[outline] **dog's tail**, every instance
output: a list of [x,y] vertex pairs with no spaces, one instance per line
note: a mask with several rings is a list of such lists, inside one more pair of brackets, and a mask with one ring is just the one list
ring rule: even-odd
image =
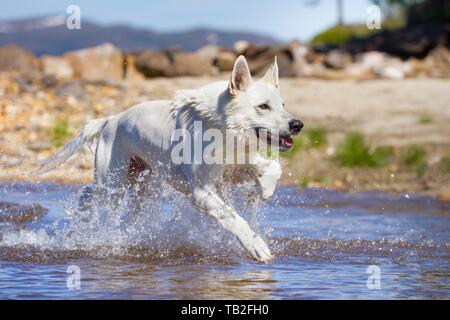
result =
[[51,158],[45,161],[33,174],[39,175],[43,174],[55,169],[81,150],[85,145],[89,146],[93,143],[94,139],[99,137],[103,129],[110,119],[111,117],[103,118],[91,120],[87,121],[84,126],[80,133],[72,140],[67,144],[55,155]]

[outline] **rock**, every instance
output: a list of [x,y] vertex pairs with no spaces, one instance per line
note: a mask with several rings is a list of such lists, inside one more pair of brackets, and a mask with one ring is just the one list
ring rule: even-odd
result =
[[27,73],[35,72],[39,71],[40,64],[39,59],[35,57],[32,53],[22,48],[18,47],[14,45],[8,45],[0,48],[0,71],[15,71]]
[[314,54],[310,48],[304,45],[301,45],[299,41],[293,41],[288,44],[286,54],[287,52],[288,56],[292,55],[293,61],[291,66],[292,72],[292,76],[303,76],[311,74],[312,70],[312,65],[307,61],[313,58]]
[[9,202],[0,202],[0,222],[10,222],[19,223],[30,222],[38,219],[45,215],[48,211],[48,209],[43,207],[39,204],[26,205],[13,203]]
[[205,61],[209,61],[212,65],[219,55],[221,49],[218,45],[209,44],[202,47],[196,51],[196,53],[199,57]]
[[112,82],[122,80],[124,72],[122,52],[110,43],[106,43],[95,47],[73,51],[66,53],[63,57],[69,61],[74,71],[74,76],[90,81],[101,81]]
[[392,57],[382,52],[372,51],[373,52],[368,52],[357,55],[355,64],[349,65],[346,71],[350,76],[364,77],[372,74],[378,77],[383,78],[398,80],[405,78],[409,68],[409,65],[398,58]]
[[43,74],[53,76],[58,79],[68,79],[73,77],[74,71],[68,59],[61,57],[55,56],[45,55],[41,57],[42,66]]
[[172,59],[170,54],[166,51],[144,51],[136,55],[135,65],[138,71],[142,73],[146,77],[154,77],[171,76],[172,72]]
[[225,51],[226,50],[219,52],[219,53],[215,61],[215,64],[219,70],[219,71],[223,72],[232,71],[237,56],[234,52],[230,51]]
[[244,40],[240,40],[235,43],[233,47],[235,51],[239,55],[243,53],[250,45],[250,43],[248,41]]
[[446,77],[446,78],[450,77],[450,53],[449,49],[441,45],[433,49],[428,55],[425,60],[425,63],[429,70],[430,76],[435,77],[439,77],[441,78]]
[[157,77],[194,76],[213,74],[212,66],[204,61],[200,56],[195,53],[183,53],[176,51],[171,51],[166,50],[162,51],[146,51],[139,53],[136,57],[136,68],[147,77]]
[[381,68],[382,69],[375,70],[375,74],[383,78],[395,80],[401,80],[405,78],[405,70],[404,70],[402,65],[390,65],[386,66]]
[[352,56],[348,53],[338,49],[334,49],[327,53],[325,57],[325,64],[326,66],[331,68],[340,70],[345,68],[352,63]]
[[212,66],[201,59],[197,54],[193,53],[175,53],[173,56],[173,63],[172,68],[173,76],[189,76],[212,75]]
[[226,71],[230,71],[233,69],[234,63],[237,57],[236,53],[232,50],[221,48],[216,45],[206,45],[198,50],[196,53],[200,59],[214,68],[215,68],[214,73]]
[[287,45],[281,46],[248,46],[242,53],[247,59],[252,74],[260,75],[264,74],[267,69],[272,63],[276,55],[277,57],[280,77],[284,77],[301,76],[309,73],[309,67],[306,58],[308,51],[308,49],[295,40]]
[[139,71],[136,66],[136,59],[134,55],[130,54],[124,54],[123,58],[124,58],[123,66],[124,68],[123,73],[124,71],[123,77],[124,79],[129,80],[140,80],[144,79],[144,75],[140,72]]
[[415,58],[411,58],[406,61],[407,69],[406,76],[409,77],[428,77],[429,75],[429,67],[424,60],[422,60]]

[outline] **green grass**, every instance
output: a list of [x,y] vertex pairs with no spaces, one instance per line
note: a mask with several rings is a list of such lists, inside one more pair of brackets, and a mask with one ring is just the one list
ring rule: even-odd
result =
[[336,160],[341,166],[350,167],[376,167],[384,165],[388,162],[389,157],[391,157],[393,153],[392,147],[379,147],[372,151],[370,147],[366,143],[362,134],[357,132],[346,134],[344,141],[338,146],[336,154]]
[[433,119],[431,115],[427,113],[422,113],[424,114],[419,115],[418,119],[418,123],[421,124],[428,124],[433,122]]
[[441,161],[442,161],[443,166],[445,174],[446,173],[450,173],[450,154],[447,156],[443,157]]
[[301,178],[298,182],[301,187],[306,188],[312,183],[322,183],[324,182],[326,178],[324,175],[320,175],[320,176],[311,177],[307,177],[307,176]]
[[283,152],[281,154],[282,157],[287,158],[291,158],[300,150],[306,148],[306,143],[305,139],[303,135],[298,135],[300,136],[294,136],[293,139],[293,146],[289,151]]
[[299,182],[298,182],[301,187],[306,188],[308,187],[311,181],[310,178],[306,177],[301,177],[303,178],[299,179]]
[[[336,25],[321,32],[314,36],[314,37],[311,41],[311,45],[339,45],[348,41],[353,38],[366,38],[370,36],[380,32],[381,30],[374,29],[372,30],[368,29],[365,24],[351,24],[347,25]],[[403,18],[399,17],[391,17],[383,20],[382,25],[382,30],[392,30],[401,28],[405,26],[406,22]]]
[[306,130],[306,134],[309,140],[309,145],[312,147],[319,147],[327,144],[327,133],[325,129],[321,128],[314,128],[307,131]]
[[364,38],[369,36],[380,31],[376,30],[371,30],[367,28],[365,24],[357,25],[337,25],[333,27],[329,28],[318,34],[312,39],[311,44],[315,45],[316,44],[338,45],[347,41],[353,38]]
[[425,172],[427,164],[426,157],[426,151],[423,147],[416,145],[411,145],[406,151],[406,153],[403,159],[404,164],[408,166],[414,167],[418,176],[422,176]]
[[50,132],[51,141],[52,145],[58,148],[63,146],[71,137],[72,135],[70,131],[68,121],[65,119],[59,119],[57,120],[56,120],[51,129]]
[[309,149],[323,146],[327,144],[327,133],[325,129],[318,127],[320,128],[314,128],[307,130],[303,133],[297,136],[294,136],[293,138],[294,146],[288,151],[280,154],[285,158],[293,158],[301,149],[305,150]]

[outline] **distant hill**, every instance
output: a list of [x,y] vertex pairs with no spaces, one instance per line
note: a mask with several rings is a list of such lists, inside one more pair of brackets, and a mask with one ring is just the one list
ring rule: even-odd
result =
[[125,25],[101,25],[82,19],[80,30],[68,30],[65,24],[66,18],[63,14],[50,16],[10,21],[0,21],[0,46],[8,44],[15,44],[25,48],[37,55],[48,54],[58,55],[68,51],[97,45],[102,43],[109,42],[125,51],[136,51],[146,49],[177,48],[186,51],[193,51],[207,44],[212,43],[225,47],[231,47],[237,40],[245,40],[257,44],[273,44],[279,42],[274,37],[248,32],[231,32],[221,31],[209,28],[199,28],[191,30],[178,32],[159,32],[152,30],[135,28]]

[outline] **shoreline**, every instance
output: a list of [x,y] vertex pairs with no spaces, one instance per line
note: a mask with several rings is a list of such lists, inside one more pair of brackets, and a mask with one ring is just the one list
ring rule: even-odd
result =
[[[424,196],[437,201],[450,202],[450,199],[445,197],[433,190],[415,190],[413,191],[400,188],[398,185],[392,185],[392,187],[374,188],[363,186],[360,188],[354,188],[347,186],[334,186],[321,183],[313,183],[308,186],[303,186],[298,183],[293,183],[287,172],[283,171],[283,175],[277,187],[297,187],[304,190],[311,189],[317,189],[327,191],[349,193],[349,194],[358,193],[381,193],[396,196]],[[80,187],[92,184],[93,181],[92,174],[86,174],[76,177],[65,177],[59,173],[55,174],[52,174],[47,177],[35,178],[37,177],[31,178],[24,176],[14,176],[6,177],[4,176],[0,178],[0,185],[7,186],[12,186],[15,184],[42,185],[63,186],[80,186]]]
[[[295,141],[294,151],[286,153],[282,160],[283,175],[280,184],[351,191],[380,191],[399,194],[408,193],[429,195],[442,200],[450,201],[450,89],[450,79],[438,79],[374,80],[366,81],[281,78],[280,88],[288,111],[305,123],[305,128]],[[50,87],[35,80],[26,85],[13,74],[0,73],[0,86],[4,88],[0,96],[0,181],[4,182],[37,180],[29,175],[40,163],[54,154],[78,132],[86,120],[103,117],[116,114],[141,101],[170,98],[176,90],[200,87],[215,80],[224,80],[225,75],[210,77],[161,78],[137,81],[124,81],[114,85],[73,80],[54,84]],[[63,183],[90,183],[92,176],[93,155],[89,152],[83,151],[60,168],[39,180]]]
[[[367,193],[384,194],[393,197],[401,197],[412,198],[423,197],[435,201],[440,201],[446,203],[450,203],[450,200],[446,199],[441,199],[435,194],[424,191],[413,192],[393,190],[385,189],[386,190],[374,189],[365,189],[359,190],[344,188],[338,188],[316,185],[307,187],[303,187],[297,184],[281,183],[277,186],[277,189],[281,187],[286,188],[298,188],[303,191],[312,190],[316,190],[326,192],[334,192],[348,194],[363,194]],[[65,187],[79,187],[81,188],[92,183],[92,180],[67,180],[60,178],[50,178],[46,179],[38,179],[34,180],[18,179],[15,180],[11,179],[0,179],[0,186],[7,187],[14,187],[14,185],[41,186],[47,186],[56,187],[60,186]]]

